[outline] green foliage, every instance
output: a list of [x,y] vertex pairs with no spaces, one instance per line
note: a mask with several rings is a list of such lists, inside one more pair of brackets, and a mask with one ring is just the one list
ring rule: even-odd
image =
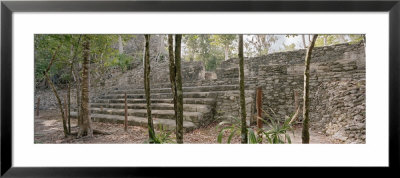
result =
[[223,35],[211,35],[212,44],[218,46],[231,45],[233,41],[237,38],[237,35],[231,35],[225,34]]
[[183,58],[187,60],[191,60],[192,59],[196,61],[202,61],[207,71],[212,71],[216,69],[224,59],[225,51],[225,44],[229,44],[233,41],[228,42],[237,36],[233,35],[183,35],[182,41],[184,45],[184,53]]
[[295,50],[296,45],[294,43],[288,44],[290,45],[283,44],[284,48],[284,51],[291,51]]
[[156,131],[154,140],[148,139],[150,140],[145,141],[145,143],[150,143],[161,144],[170,143],[174,143],[174,140],[170,137],[173,132],[165,130],[162,124],[159,124],[159,130],[158,134]]
[[125,54],[117,54],[116,59],[115,57],[113,61],[112,62],[112,66],[116,66],[120,67],[123,72],[127,70],[127,69],[131,69],[129,67],[131,64],[133,59],[134,58]]
[[[252,127],[247,128],[248,132],[248,144],[256,144],[263,143],[264,139],[268,144],[282,144],[287,143],[292,144],[291,138],[288,132],[292,131],[294,136],[294,132],[290,123],[291,117],[287,119],[282,123],[277,119],[275,119],[268,114],[264,111],[265,115],[267,115],[268,121],[263,120],[263,122],[267,124],[268,128],[259,129],[257,128],[253,129]],[[230,132],[227,141],[228,144],[231,143],[231,139],[238,134],[241,128],[241,123],[238,117],[234,117],[231,125],[221,128],[217,127],[218,130],[220,130],[217,139],[218,144],[223,142],[223,136],[226,130]],[[276,114],[271,110],[274,115]]]
[[228,144],[231,143],[231,140],[235,134],[239,133],[240,129],[241,129],[240,124],[241,123],[240,119],[236,117],[232,117],[233,119],[232,124],[229,126],[223,127],[222,129],[218,128],[221,126],[217,126],[217,130],[221,130],[220,131],[217,137],[217,141],[218,143],[222,143],[222,141],[223,135],[226,130],[229,130],[230,133],[228,138],[227,141]]
[[280,123],[279,119],[275,119],[271,117],[268,117],[270,122],[266,122],[264,121],[269,127],[269,129],[264,131],[263,132],[263,133],[265,136],[268,143],[273,144],[278,144],[287,143],[291,144],[291,139],[288,133],[286,132],[292,131],[294,136],[294,132],[292,128],[290,123],[291,117],[289,117],[282,123]]
[[361,43],[360,42],[365,40],[365,34],[358,35],[356,34],[352,34],[354,35],[349,35],[351,45],[352,44],[357,43]]
[[35,83],[41,82],[44,78],[43,72],[46,70],[49,63],[56,49],[60,46],[56,56],[55,55],[55,60],[52,67],[49,72],[49,76],[57,76],[55,83],[62,81],[67,81],[71,79],[71,76],[65,74],[71,63],[72,56],[72,52],[75,48],[77,42],[79,38],[79,35],[58,35],[38,34],[34,36],[34,49],[35,49],[34,53],[35,67]]
[[317,42],[316,40],[315,46],[326,46],[338,44],[343,43],[349,43],[353,44],[354,43],[358,43],[364,40],[365,35],[359,35],[355,34],[349,35],[328,35],[324,34],[326,35],[318,35]]

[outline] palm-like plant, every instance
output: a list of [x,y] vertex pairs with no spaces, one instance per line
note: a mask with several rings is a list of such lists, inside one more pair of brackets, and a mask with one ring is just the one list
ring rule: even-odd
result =
[[154,140],[146,140],[145,143],[152,143],[159,144],[170,143],[174,143],[174,141],[170,136],[172,133],[172,131],[168,131],[164,129],[163,125],[159,124],[159,132],[154,134],[155,135]]
[[[295,117],[297,116],[298,112],[294,113],[291,117],[287,118],[283,123],[280,122],[276,115],[272,109],[270,109],[274,117],[270,116],[268,113],[263,110],[269,121],[262,119],[261,120],[267,124],[268,128],[264,128],[256,130],[250,127],[248,129],[248,143],[253,144],[263,143],[263,139],[267,141],[267,143],[274,144],[282,144],[287,143],[291,144],[291,138],[288,132],[292,131],[294,137],[294,131],[292,128],[292,123]],[[240,130],[240,121],[238,117],[233,117],[233,121],[231,125],[222,128],[219,133],[217,139],[217,143],[222,143],[222,137],[226,129],[230,131],[227,141],[228,144],[230,144],[232,139]],[[219,127],[216,128],[219,129]]]

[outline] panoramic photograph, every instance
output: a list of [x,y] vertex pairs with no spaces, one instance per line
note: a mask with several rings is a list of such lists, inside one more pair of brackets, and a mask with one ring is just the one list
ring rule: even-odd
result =
[[365,52],[366,34],[34,34],[34,101],[33,105],[34,117],[34,144],[40,144],[366,144],[366,56]]

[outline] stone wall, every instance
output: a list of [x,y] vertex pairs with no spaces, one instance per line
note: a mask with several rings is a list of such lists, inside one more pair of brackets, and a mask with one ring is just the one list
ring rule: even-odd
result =
[[[332,46],[320,47],[314,48],[311,59],[310,74],[310,84],[311,112],[310,116],[313,129],[321,130],[337,139],[347,143],[355,142],[365,142],[365,50],[364,43],[356,44],[341,44]],[[274,53],[264,56],[249,59],[245,59],[245,79],[248,90],[255,90],[256,86],[261,86],[263,90],[263,109],[268,112],[272,109],[276,113],[276,117],[284,119],[295,113],[294,91],[298,91],[299,104],[302,106],[304,61],[306,50],[297,50],[288,52]],[[227,81],[223,84],[235,83],[238,84],[238,59],[231,59],[223,62],[216,72],[218,81]],[[299,115],[299,120],[302,120],[302,111]]]
[[[310,88],[311,108],[310,116],[312,128],[325,133],[340,141],[347,143],[365,143],[366,128],[365,115],[365,47],[363,42],[356,44],[343,44],[314,48],[311,60]],[[263,92],[263,108],[267,113],[273,110],[277,118],[284,119],[295,113],[295,100],[294,93],[298,92],[298,100],[302,109],[303,81],[305,50],[274,53],[268,55],[245,59],[246,110],[249,121],[255,113],[255,89],[261,85]],[[214,73],[205,72],[203,62],[182,62],[183,87],[204,86],[223,86],[239,85],[238,59],[230,59],[223,62]],[[143,88],[143,64],[139,61],[132,70],[123,73],[119,72],[115,73],[106,81],[104,86],[91,87],[91,96],[96,97],[116,89],[126,89]],[[231,89],[227,88],[225,92],[218,92],[215,118],[226,119],[240,116],[239,94],[238,89]],[[168,61],[153,62],[151,64],[151,88],[170,88]],[[46,104],[55,109],[55,100]],[[302,113],[300,112],[298,121],[302,121]],[[66,93],[61,90],[62,96]]]

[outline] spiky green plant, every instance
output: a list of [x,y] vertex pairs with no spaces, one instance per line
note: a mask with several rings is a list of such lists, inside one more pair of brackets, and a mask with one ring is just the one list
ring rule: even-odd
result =
[[[269,114],[263,110],[269,121],[262,119],[261,120],[267,124],[268,128],[262,128],[261,130],[257,128],[256,130],[248,126],[248,144],[254,144],[263,143],[263,139],[267,141],[267,143],[273,144],[292,143],[291,138],[288,132],[292,132],[294,137],[294,131],[290,122],[296,114],[292,114],[292,116],[287,118],[283,123],[280,122],[276,115],[274,111],[270,107],[270,111],[275,116],[273,117]],[[222,143],[223,139],[224,132],[229,129],[229,135],[227,139],[227,143],[230,144],[232,139],[241,129],[240,124],[241,124],[239,118],[235,117],[231,117],[233,118],[233,122],[231,122],[231,125],[224,127],[221,130],[218,125],[217,129],[220,130],[217,139],[217,143]]]
[[155,139],[153,140],[146,140],[145,143],[150,143],[161,144],[170,143],[174,143],[174,140],[169,136],[174,132],[165,130],[162,124],[159,124],[159,132],[156,132],[155,135]]

